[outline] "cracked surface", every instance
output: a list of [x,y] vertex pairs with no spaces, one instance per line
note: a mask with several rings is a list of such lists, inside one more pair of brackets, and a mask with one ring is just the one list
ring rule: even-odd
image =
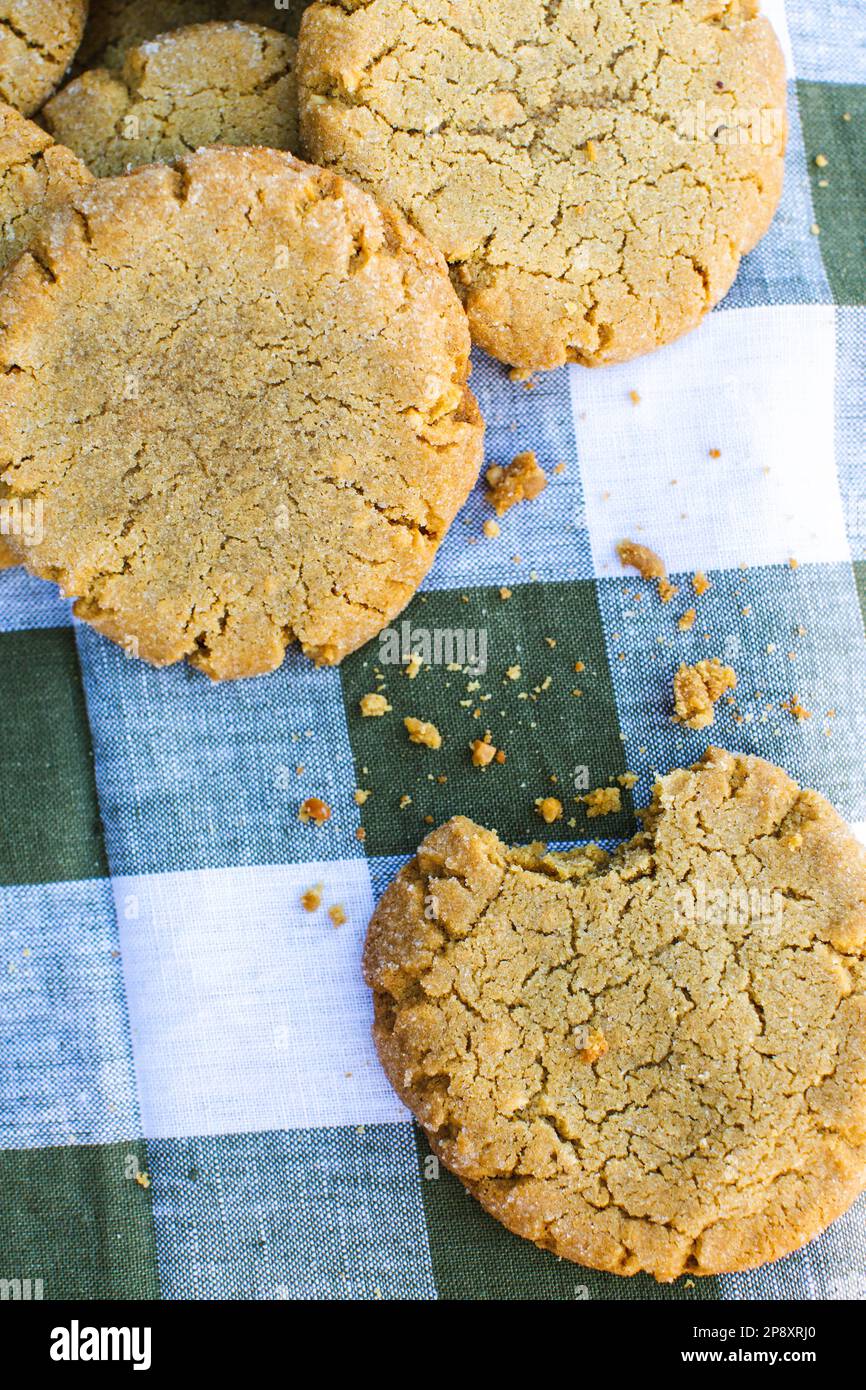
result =
[[273,0],[91,0],[86,28],[78,57],[78,65],[122,68],[127,50],[170,30],[212,21],[241,21],[260,25],[296,36],[305,0],[293,0],[288,8],[276,9]]
[[[91,179],[87,170],[69,150],[55,144],[51,137],[12,107],[0,103],[0,271],[17,257],[35,234],[43,219],[64,200],[71,190],[84,186]],[[13,551],[0,534],[0,569],[19,563]]]
[[0,99],[28,115],[36,111],[62,78],[81,41],[87,13],[87,0],[0,0]]
[[381,899],[370,925],[365,951],[365,975],[375,994],[375,1041],[390,1081],[428,1133],[433,1149],[493,1215],[515,1232],[576,1262],[626,1275],[645,1269],[666,1282],[685,1272],[704,1275],[753,1267],[799,1248],[845,1210],[866,1183],[866,855],[829,803],[765,761],[711,748],[692,770],[677,770],[660,780],[642,832],[610,858],[594,846],[561,854],[507,849],[494,834],[458,817],[430,834]]
[[48,215],[65,201],[69,194],[90,182],[88,171],[70,150],[55,142],[50,135],[9,106],[0,104],[0,270],[13,261],[27,245]]
[[729,289],[742,256],[767,230],[781,192],[785,135],[785,71],[778,41],[754,0],[478,0],[338,0],[310,6],[303,17],[298,55],[301,138],[311,156],[361,180],[386,202],[400,208],[445,254],[468,313],[474,339],[492,354],[522,369],[541,369],[572,361],[593,365],[624,361],[690,330]]
[[296,41],[272,29],[240,23],[213,22],[169,32],[127,51],[122,69],[95,68],[75,78],[47,103],[42,114],[48,129],[81,157],[95,175],[107,177],[139,165],[169,159],[207,145],[256,146],[294,150],[297,145]]
[[368,196],[335,174],[268,150],[213,150],[91,184],[52,217],[45,232],[0,280],[0,495],[42,500],[44,539],[22,556],[30,569],[78,597],[77,614],[149,661],[162,665],[185,657],[216,679],[250,675],[276,668],[294,639],[318,662],[336,662],[379,631],[410,599],[481,465],[483,425],[467,386],[469,333],[441,257],[397,215],[380,211]]

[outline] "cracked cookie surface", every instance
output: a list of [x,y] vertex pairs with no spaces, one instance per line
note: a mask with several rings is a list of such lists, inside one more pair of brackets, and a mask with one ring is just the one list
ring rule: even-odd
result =
[[171,30],[212,21],[238,21],[256,24],[296,36],[306,0],[293,0],[285,7],[277,8],[272,0],[91,0],[88,19],[76,66],[122,68],[127,50]]
[[847,1208],[866,1183],[866,855],[830,804],[767,762],[710,748],[699,764],[660,779],[641,833],[609,857],[594,846],[561,854],[507,849],[494,834],[460,817],[431,833],[382,898],[370,923],[364,969],[375,996],[374,1040],[391,1083],[424,1127],[435,1151],[493,1215],[513,1231],[566,1258],[625,1275],[644,1270],[667,1282],[683,1273],[704,1275],[753,1267],[801,1247]]
[[781,192],[785,135],[785,69],[777,39],[754,0],[593,0],[580,4],[526,0],[336,0],[311,6],[303,15],[298,58],[301,138],[311,156],[360,180],[386,202],[401,209],[445,254],[467,310],[474,339],[495,356],[521,369],[551,368],[570,360],[595,365],[622,361],[662,345],[692,328],[729,289],[743,254],[766,232]]
[[[88,171],[72,152],[54,142],[50,135],[24,117],[13,107],[0,103],[0,272],[17,257],[28,244],[47,215],[67,198],[69,193],[84,186],[91,179]],[[0,569],[19,563],[11,543],[0,533]]]
[[296,41],[274,30],[248,24],[212,22],[172,31],[128,50],[122,69],[95,68],[73,79],[47,103],[41,116],[51,133],[70,147],[97,176],[110,176],[141,164],[164,161],[208,145],[253,146],[294,150],[297,145]]
[[87,0],[0,0],[0,99],[28,115],[36,111],[62,78],[73,58],[82,38],[87,12]]
[[469,330],[441,258],[417,232],[339,176],[269,150],[213,150],[91,184],[54,215],[44,232],[0,280],[0,495],[42,503],[44,538],[23,555],[29,568],[77,597],[77,614],[148,661],[163,665],[185,657],[216,679],[250,675],[276,668],[292,640],[319,662],[335,662],[377,633],[408,602],[478,473],[484,426],[467,385]]

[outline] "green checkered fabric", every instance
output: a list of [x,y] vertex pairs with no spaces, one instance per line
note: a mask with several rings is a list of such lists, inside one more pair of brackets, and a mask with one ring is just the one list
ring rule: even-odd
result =
[[[775,0],[765,5],[782,38],[789,67],[790,143],[784,198],[769,235],[746,260],[730,296],[696,333],[644,360],[594,373],[576,367],[541,376],[531,391],[477,353],[472,381],[488,423],[488,462],[502,463],[531,447],[549,478],[544,494],[504,516],[498,539],[482,533],[489,510],[479,485],[456,522],[426,583],[393,630],[334,670],[315,670],[295,652],[273,676],[217,687],[185,667],[154,671],[75,622],[54,588],[14,569],[0,574],[0,699],[9,716],[0,816],[0,1293],[65,1299],[494,1298],[618,1299],[837,1298],[866,1296],[866,1210],[861,1203],[803,1252],[753,1274],[660,1286],[648,1279],[621,1280],[562,1262],[505,1232],[437,1164],[380,1072],[369,1037],[370,1001],[358,968],[366,923],[377,895],[433,823],[462,811],[518,843],[539,835],[535,798],[555,793],[567,807],[555,833],[566,842],[629,835],[656,773],[696,760],[710,741],[768,757],[825,794],[866,837],[866,356],[866,2],[855,0]],[[679,663],[716,655],[736,666],[740,684],[711,729],[693,733],[671,724],[671,677]],[[613,545],[629,535],[662,553],[679,591],[669,604],[618,565]],[[628,770],[638,778],[619,815],[590,823],[575,796]],[[440,751],[408,744],[402,722],[409,715],[435,722],[444,737]],[[469,762],[468,743],[488,730],[508,759],[481,772]],[[402,637],[437,657],[413,680],[399,666]],[[299,804],[313,794],[333,808],[324,826],[300,822]],[[393,708],[380,719],[361,717],[359,699],[381,688]],[[322,909],[305,913],[300,895],[321,883]],[[700,569],[712,586],[696,599],[690,577]],[[687,632],[676,621],[693,605],[698,618]],[[326,910],[338,903],[347,920],[336,928]],[[794,696],[811,717],[791,715]]]

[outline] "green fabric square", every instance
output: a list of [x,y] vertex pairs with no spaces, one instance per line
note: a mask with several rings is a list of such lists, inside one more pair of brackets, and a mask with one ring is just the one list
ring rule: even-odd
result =
[[[518,586],[506,600],[495,587],[419,594],[396,624],[380,636],[378,649],[369,646],[343,663],[341,673],[358,788],[373,792],[361,808],[367,853],[374,855],[409,854],[429,830],[458,812],[498,831],[506,842],[582,840],[621,837],[634,830],[629,797],[624,791],[622,812],[591,819],[576,798],[625,772],[625,762],[593,580]],[[403,721],[407,715],[434,724],[444,740],[439,751],[411,743]],[[494,745],[505,752],[506,762],[474,767],[469,745],[489,731]],[[410,647],[426,646],[435,660],[411,680],[399,663]],[[363,717],[358,706],[365,694],[381,692],[393,708],[381,717]],[[559,799],[564,815],[547,825],[535,810],[537,798]],[[471,667],[486,645],[486,671],[473,676]]]
[[433,1158],[423,1132],[416,1127],[422,1191],[433,1271],[440,1300],[546,1300],[569,1301],[626,1300],[714,1300],[720,1296],[717,1278],[690,1279],[683,1277],[666,1286],[645,1275],[622,1278],[561,1259],[512,1233],[491,1217],[452,1174]]
[[865,627],[866,625],[866,561],[855,561],[853,564],[856,588]]
[[94,776],[92,748],[73,630],[64,628],[0,633],[0,698],[7,729],[4,751],[4,774],[0,782],[0,883],[48,882],[105,876],[106,864]]
[[866,304],[866,97],[866,86],[799,81],[798,93],[816,221],[820,229],[820,244],[826,270],[835,301],[847,305]]
[[159,1289],[150,1190],[136,1181],[136,1174],[147,1174],[146,1146],[140,1141],[101,1146],[80,1146],[0,1152],[0,1278],[35,1281],[41,1279],[43,1300],[158,1299]]

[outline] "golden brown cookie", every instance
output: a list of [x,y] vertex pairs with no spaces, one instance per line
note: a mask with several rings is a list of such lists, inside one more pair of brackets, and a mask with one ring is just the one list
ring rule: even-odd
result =
[[238,21],[262,25],[295,36],[307,0],[287,0],[279,5],[273,0],[91,0],[88,21],[78,57],[77,67],[122,67],[127,50],[170,30],[211,21]]
[[[0,272],[17,257],[28,244],[47,215],[66,199],[70,192],[83,186],[91,180],[88,171],[71,151],[55,143],[44,131],[21,115],[15,108],[0,103]],[[14,548],[14,537],[0,534],[0,569],[19,563]]]
[[0,99],[28,115],[36,111],[61,80],[81,41],[87,14],[87,0],[0,0]]
[[551,368],[570,360],[592,366],[623,361],[658,347],[694,327],[731,286],[741,257],[766,231],[781,193],[786,93],[783,55],[755,0],[586,0],[578,5],[535,0],[488,0],[483,4],[431,0],[422,7],[395,0],[334,0],[310,6],[303,16],[298,61],[302,141],[310,156],[358,179],[389,204],[398,207],[444,252],[468,311],[473,338],[492,354],[521,369]]
[[866,854],[828,802],[765,761],[711,749],[695,767],[660,779],[642,832],[610,857],[593,846],[563,854],[507,849],[494,834],[459,816],[431,834],[382,897],[370,925],[365,951],[365,975],[375,994],[375,1040],[384,1067],[396,1090],[424,1127],[436,1154],[500,1222],[560,1256],[623,1275],[646,1271],[667,1282],[684,1273],[705,1275],[753,1267],[798,1249],[845,1211],[866,1182]]
[[217,144],[233,146],[260,145],[278,149],[293,149],[297,146],[296,41],[274,30],[240,23],[211,22],[168,32],[127,51],[122,69],[96,68],[76,77],[47,103],[42,114],[47,128],[81,157],[96,176],[108,176],[145,163],[168,160],[196,148]]
[[291,641],[322,664],[336,662],[381,630],[411,597],[476,475],[482,452],[483,423],[467,386],[469,333],[442,259],[416,231],[342,178],[274,150],[210,150],[93,184],[53,217],[46,232],[0,281],[0,371],[7,374],[0,406],[0,492],[42,504],[45,537],[24,556],[29,568],[77,597],[77,614],[148,661],[163,665],[185,657],[216,679],[257,674],[278,667]]

